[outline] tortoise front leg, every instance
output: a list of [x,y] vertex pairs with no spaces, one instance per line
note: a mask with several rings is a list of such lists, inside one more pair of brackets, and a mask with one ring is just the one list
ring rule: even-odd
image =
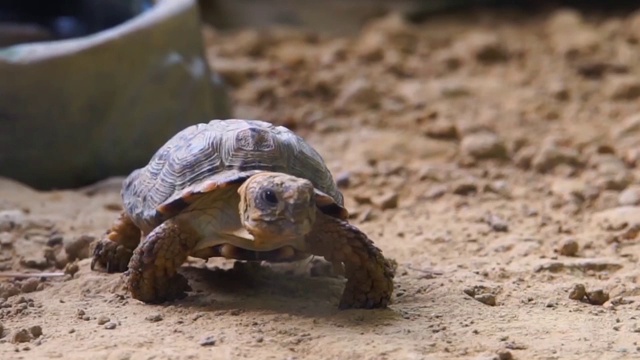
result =
[[93,246],[92,256],[93,256],[90,267],[93,271],[97,265],[105,269],[108,273],[121,272],[126,271],[133,252],[140,242],[141,234],[140,230],[126,213],[122,212],[103,238],[99,239]]
[[319,213],[313,230],[305,239],[310,253],[322,256],[330,262],[342,262],[345,266],[345,275],[347,282],[339,305],[340,309],[357,308],[371,309],[376,308],[386,308],[389,303],[393,290],[393,282],[394,272],[391,265],[382,253],[364,233],[354,226],[342,220]]
[[125,274],[127,278],[127,286],[133,298],[148,303],[159,303],[184,298],[187,291],[191,290],[185,277],[177,272],[178,268],[183,264],[197,243],[200,237],[188,224],[180,222],[175,218],[165,222],[153,230],[134,251],[129,264],[129,269]]

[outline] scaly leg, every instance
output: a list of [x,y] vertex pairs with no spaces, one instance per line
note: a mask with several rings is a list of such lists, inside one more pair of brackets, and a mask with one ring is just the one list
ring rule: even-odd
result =
[[148,303],[159,303],[184,298],[187,291],[191,290],[186,279],[176,271],[184,263],[188,256],[195,247],[200,237],[189,225],[175,218],[165,222],[153,230],[134,251],[129,264],[129,268],[125,274],[127,278],[127,286],[133,298]]
[[386,308],[389,303],[393,290],[394,271],[389,261],[385,259],[382,253],[364,233],[354,226],[342,220],[319,213],[313,231],[305,238],[309,253],[322,256],[330,262],[342,262],[345,266],[345,275],[347,282],[339,305],[340,309],[359,308],[371,309],[376,308]]
[[122,212],[103,238],[99,240],[93,245],[91,270],[95,269],[96,264],[105,269],[108,273],[121,272],[126,271],[133,252],[140,242],[141,235],[141,231],[133,222],[129,216]]

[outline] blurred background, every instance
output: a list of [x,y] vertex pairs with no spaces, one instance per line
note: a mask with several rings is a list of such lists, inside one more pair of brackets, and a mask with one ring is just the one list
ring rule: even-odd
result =
[[[144,164],[157,148],[174,133],[191,124],[215,118],[238,117],[261,117],[293,126],[313,122],[327,114],[311,113],[298,120],[300,110],[281,103],[274,114],[277,100],[292,90],[316,97],[334,97],[341,109],[352,99],[337,96],[342,90],[366,97],[363,83],[339,84],[322,72],[310,87],[293,89],[291,80],[280,83],[288,90],[266,86],[276,71],[319,71],[301,64],[320,38],[360,39],[349,45],[338,45],[318,61],[339,61],[345,51],[356,49],[359,57],[366,59],[362,66],[407,78],[433,75],[439,70],[431,64],[432,56],[447,56],[437,49],[452,36],[452,26],[459,26],[458,34],[479,31],[464,28],[464,21],[480,21],[487,30],[463,44],[461,50],[487,52],[480,57],[513,59],[523,56],[522,49],[505,50],[503,39],[495,33],[509,19],[530,20],[559,9],[578,11],[558,21],[573,21],[578,27],[583,17],[593,19],[635,13],[638,1],[607,1],[403,0],[330,0],[321,2],[308,0],[208,0],[191,1],[111,0],[70,0],[50,2],[31,0],[1,0],[0,5],[0,174],[42,189],[78,187],[112,176],[123,175]],[[564,35],[568,28],[559,25],[545,33],[566,46],[588,46],[594,32],[604,33],[610,28]],[[598,63],[579,66],[590,77],[605,72],[629,72],[623,65]],[[395,16],[382,33],[371,30],[376,21]],[[279,70],[263,68],[275,56],[280,62]],[[429,26],[428,37],[439,40],[421,42],[425,30],[418,29],[421,24]],[[583,49],[563,49],[570,53],[566,59],[573,61]],[[446,64],[456,73],[461,64],[450,58]],[[218,38],[223,34],[239,34],[235,41]],[[285,35],[284,29],[295,29],[298,33]],[[409,67],[427,69],[429,75]],[[437,110],[431,109],[423,114],[428,117]],[[238,51],[246,53],[241,59],[236,57]],[[268,35],[274,29],[281,37]],[[631,46],[636,41],[631,33]]]

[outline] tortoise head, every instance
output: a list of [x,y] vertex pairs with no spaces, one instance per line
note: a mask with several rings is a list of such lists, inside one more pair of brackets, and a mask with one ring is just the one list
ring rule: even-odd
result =
[[256,240],[277,240],[282,241],[300,239],[310,232],[314,224],[316,216],[316,196],[313,184],[308,180],[281,173],[264,172],[251,176],[239,187],[240,201],[239,208],[242,224]]

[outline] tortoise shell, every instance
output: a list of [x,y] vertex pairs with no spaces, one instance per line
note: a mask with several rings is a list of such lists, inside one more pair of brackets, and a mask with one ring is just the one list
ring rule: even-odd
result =
[[314,185],[319,196],[318,207],[327,214],[342,218],[347,216],[343,201],[343,197],[323,159],[307,142],[287,128],[256,120],[229,119],[225,120],[215,120],[190,126],[177,133],[156,152],[145,167],[135,170],[125,179],[121,194],[125,210],[133,220],[144,232],[148,232],[166,220],[176,215],[201,195],[231,185],[239,184],[251,176],[262,171],[280,172],[307,179]]

